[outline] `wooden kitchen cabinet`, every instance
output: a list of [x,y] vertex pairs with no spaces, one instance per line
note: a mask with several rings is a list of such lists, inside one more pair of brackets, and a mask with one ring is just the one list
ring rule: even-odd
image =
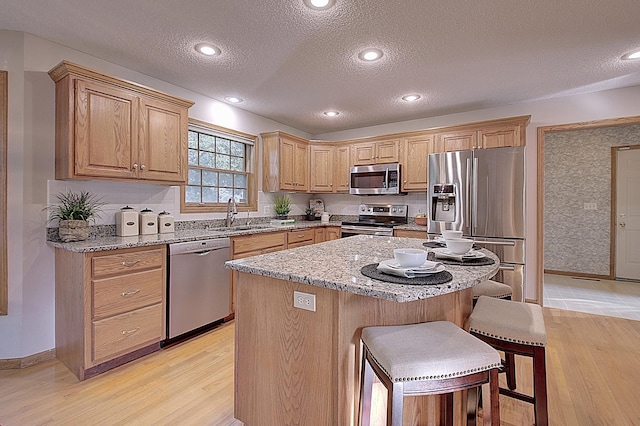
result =
[[426,229],[423,231],[413,230],[395,229],[394,232],[394,236],[397,237],[413,238],[428,239],[428,235]]
[[470,150],[476,147],[477,134],[477,130],[464,130],[462,131],[457,131],[441,133],[437,134],[434,152],[447,152],[465,150]]
[[165,339],[166,245],[86,253],[78,253],[56,248],[56,291],[55,306],[56,318],[55,329],[57,358],[64,364],[81,380],[88,378],[160,348],[160,341]]
[[310,145],[310,165],[309,169],[310,175],[310,191],[314,193],[327,193],[334,192],[334,169],[336,148],[334,146],[326,145]]
[[318,243],[326,241],[326,236],[325,227],[317,227],[315,228],[314,229],[314,243]]
[[505,126],[489,127],[478,130],[477,148],[485,149],[489,148],[523,146],[523,141],[521,137],[521,125],[507,125]]
[[347,145],[340,145],[335,147],[334,166],[334,192],[349,192],[350,184],[350,169],[351,165],[350,156],[350,147]]
[[325,241],[329,241],[333,240],[338,239],[341,237],[341,230],[340,226],[328,226],[326,227],[325,228]]
[[409,137],[403,140],[403,157],[401,173],[402,180],[401,189],[403,192],[416,191],[424,191],[427,189],[428,169],[428,156],[434,149],[434,134],[426,134]]
[[309,229],[292,230],[287,233],[287,249],[299,247],[314,244],[315,238],[315,232],[313,228],[307,228]]
[[135,84],[99,73],[69,62],[63,61],[48,73],[56,83],[56,179],[92,179],[131,180],[167,184],[184,184],[187,179],[187,156],[188,108],[194,103]]
[[400,154],[400,139],[383,139],[373,141],[356,143],[352,145],[352,157],[354,166],[361,165],[366,165],[399,162]]
[[304,139],[281,132],[262,133],[261,135],[263,146],[263,190],[268,192],[287,191],[305,192],[309,190],[308,177],[309,151],[308,141]]

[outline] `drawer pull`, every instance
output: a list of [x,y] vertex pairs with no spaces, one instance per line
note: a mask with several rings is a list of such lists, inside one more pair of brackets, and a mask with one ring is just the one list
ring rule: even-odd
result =
[[298,238],[303,238],[304,236],[304,234],[300,234],[299,233]]
[[121,295],[122,297],[126,297],[129,296],[134,295],[140,292],[140,289],[135,289],[137,290],[134,290],[126,292],[122,292]]
[[140,328],[136,328],[134,329],[128,330],[124,330],[120,333],[123,335],[130,335],[138,331],[139,329]]
[[127,267],[131,267],[139,263],[141,261],[139,260],[134,260],[136,261],[131,261],[127,262],[125,261],[121,262],[121,265]]

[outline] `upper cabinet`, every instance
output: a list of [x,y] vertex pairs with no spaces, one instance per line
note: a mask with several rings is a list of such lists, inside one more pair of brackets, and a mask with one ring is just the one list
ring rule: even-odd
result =
[[434,152],[445,152],[475,149],[484,149],[525,145],[525,129],[531,116],[522,116],[467,125],[441,130],[436,136]]
[[261,133],[263,148],[263,183],[262,188],[264,192],[287,191],[305,192],[309,191],[308,178],[309,150],[308,142],[304,139],[281,132]]
[[110,77],[69,62],[63,61],[48,73],[56,84],[56,179],[95,179],[134,180],[166,184],[184,184],[187,179],[187,153],[188,109],[193,102],[165,94],[136,84]]
[[468,130],[466,131],[456,131],[439,133],[436,138],[435,152],[445,152],[465,150],[470,150],[476,148],[477,130]]
[[506,126],[496,126],[483,128],[478,131],[477,148],[494,148],[501,147],[522,146],[525,144],[521,134],[524,130],[523,126],[515,125],[508,125]]
[[320,144],[311,144],[310,149],[309,176],[310,186],[310,192],[315,193],[348,192],[349,188],[350,151],[348,145],[334,145],[326,143]]
[[400,139],[383,139],[366,142],[360,142],[352,145],[352,157],[354,166],[387,163],[395,163],[400,161]]
[[423,191],[427,189],[427,178],[428,156],[434,149],[434,134],[425,134],[404,138],[403,141],[403,157],[401,173],[402,182],[401,187],[402,192],[413,191]]

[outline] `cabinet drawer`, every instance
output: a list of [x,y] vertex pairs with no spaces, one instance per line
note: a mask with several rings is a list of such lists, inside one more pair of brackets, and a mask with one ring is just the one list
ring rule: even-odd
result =
[[259,252],[266,249],[276,249],[270,251],[284,250],[286,239],[284,232],[273,232],[275,233],[270,233],[233,237],[231,241],[231,251],[234,259],[248,256],[243,254],[250,252]]
[[287,234],[287,247],[290,248],[306,244],[299,244],[304,243],[313,244],[315,231],[312,227],[308,229],[291,231]]
[[162,302],[163,290],[165,281],[162,268],[93,281],[92,289],[93,305],[93,311],[92,316],[94,320],[99,319],[129,311],[142,307]]
[[144,346],[161,340],[163,336],[163,315],[162,304],[158,304],[98,321],[92,322],[93,348],[92,361],[99,362],[132,351]]
[[144,250],[101,256],[96,256],[92,258],[92,276],[95,278],[116,274],[133,272],[146,269],[162,267],[164,258],[162,249],[151,249],[145,248]]

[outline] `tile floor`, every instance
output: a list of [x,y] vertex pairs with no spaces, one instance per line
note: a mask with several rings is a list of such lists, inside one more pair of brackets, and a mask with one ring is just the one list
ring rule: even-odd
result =
[[640,282],[634,282],[584,279],[561,275],[545,274],[544,279],[544,306],[549,307],[636,320],[640,321]]

